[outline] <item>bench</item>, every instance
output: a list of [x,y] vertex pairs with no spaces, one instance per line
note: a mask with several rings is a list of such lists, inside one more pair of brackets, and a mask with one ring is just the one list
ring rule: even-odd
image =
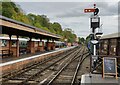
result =
[[27,49],[26,48],[22,48],[19,50],[20,54],[27,54]]
[[13,51],[9,50],[0,50],[0,56],[3,56],[1,57],[6,56],[12,56],[13,55]]

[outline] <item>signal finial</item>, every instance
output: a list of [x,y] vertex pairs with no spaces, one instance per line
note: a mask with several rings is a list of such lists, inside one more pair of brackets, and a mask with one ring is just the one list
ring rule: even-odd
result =
[[96,4],[94,4],[94,8],[96,8]]
[[96,6],[96,4],[93,5]]

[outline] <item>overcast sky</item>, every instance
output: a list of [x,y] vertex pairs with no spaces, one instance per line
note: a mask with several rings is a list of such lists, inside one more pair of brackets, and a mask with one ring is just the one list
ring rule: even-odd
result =
[[[101,0],[101,2],[98,2],[98,0],[92,0],[90,1],[92,2],[86,2],[90,0],[85,0],[87,1],[82,2],[83,0],[80,2],[77,0],[71,0],[64,2],[60,2],[60,0],[52,0],[49,2],[50,0],[47,0],[43,2],[43,0],[35,0],[31,2],[25,1],[27,2],[15,2],[20,5],[20,6],[27,14],[30,13],[42,15],[47,15],[51,22],[57,22],[61,24],[63,29],[66,28],[71,28],[75,33],[79,37],[86,37],[90,32],[89,19],[92,14],[93,13],[85,14],[83,10],[86,8],[93,8],[93,4],[96,3],[98,8],[100,9],[100,11],[99,15],[101,18],[101,24],[103,24],[102,28],[104,33],[104,35],[116,32],[118,32],[118,0],[114,0],[114,2],[111,1],[113,0]],[[16,1],[18,0],[14,0]]]

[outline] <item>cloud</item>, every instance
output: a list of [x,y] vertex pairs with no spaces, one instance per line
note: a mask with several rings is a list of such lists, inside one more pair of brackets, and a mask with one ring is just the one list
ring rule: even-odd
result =
[[17,4],[21,4],[20,5],[24,10],[25,11],[28,13],[32,12],[38,14],[47,14],[54,17],[59,18],[74,17],[81,17],[85,16],[85,17],[90,15],[92,14],[88,14],[86,13],[85,15],[84,10],[86,8],[93,8],[93,4],[96,3],[98,8],[100,9],[100,11],[99,15],[102,16],[108,16],[117,15],[118,13],[118,3],[116,2],[17,2]]
[[[78,3],[73,7],[67,11],[61,14],[56,15],[56,17],[61,18],[65,17],[63,18],[70,17],[81,17],[86,16],[84,17],[88,16],[87,12],[85,15],[84,10],[86,8],[93,8],[93,6],[91,6],[95,3],[93,2],[80,2],[78,6]],[[118,3],[116,2],[108,2],[110,3],[106,2],[96,2],[97,6],[100,10],[100,11],[99,15],[102,16],[111,16],[119,14],[118,13]],[[89,15],[91,15],[90,13]]]
[[[25,11],[28,13],[32,12],[31,11],[36,14],[48,14],[49,12],[49,15],[55,17],[59,18],[72,17],[79,17],[84,16],[88,16],[91,14],[85,14],[84,11],[85,8],[92,8],[94,3],[96,3],[98,8],[100,8],[100,16],[104,16],[113,15],[117,14],[117,6],[119,5],[115,2],[109,2],[110,3],[106,2],[17,2],[17,4],[21,4],[20,5],[24,10]],[[108,5],[111,3],[112,3],[112,5]],[[116,4],[115,4],[113,3],[116,3]]]
[[[109,2],[113,2],[113,0],[13,0],[11,1],[18,2],[106,2],[104,1]],[[114,0],[114,2],[118,2],[120,0]]]
[[104,34],[113,33],[111,32],[116,32],[118,29],[118,11],[120,14],[120,9],[118,9],[118,7],[120,8],[120,4],[119,2],[119,6],[117,2],[106,2],[106,0],[103,2],[96,2],[96,0],[91,0],[95,2],[15,2],[20,5],[23,10],[27,13],[30,13],[41,14],[39,15],[44,14],[48,16],[52,22],[58,22],[62,25],[63,29],[66,28],[72,28],[77,35],[77,36],[82,37],[86,37],[90,32],[90,27],[89,18],[91,14],[92,13],[85,14],[84,11],[85,8],[92,8],[94,3],[96,3],[98,8],[100,9],[100,13],[99,14],[101,17],[101,21],[103,24],[103,28]]

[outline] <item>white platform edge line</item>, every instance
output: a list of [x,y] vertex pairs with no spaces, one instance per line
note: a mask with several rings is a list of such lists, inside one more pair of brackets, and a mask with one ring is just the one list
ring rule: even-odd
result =
[[25,58],[19,59],[20,60],[15,60],[3,63],[0,64],[0,67],[5,66],[11,64],[12,64],[23,61],[35,58],[46,55],[53,53],[56,53],[57,52],[66,50],[71,49],[77,47],[75,46],[67,48],[65,48],[56,50],[56,51],[46,53],[33,56]]
[[85,75],[82,75],[81,80],[81,84],[85,83]]

